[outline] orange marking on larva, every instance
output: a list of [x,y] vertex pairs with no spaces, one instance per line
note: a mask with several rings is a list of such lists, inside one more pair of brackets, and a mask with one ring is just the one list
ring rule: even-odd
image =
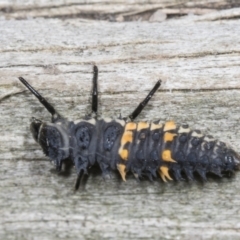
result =
[[164,175],[159,168],[159,172],[160,176],[164,182],[168,182],[167,181]]
[[145,122],[139,122],[137,127],[137,131],[139,131],[143,129],[145,129],[149,127],[149,123]]
[[164,150],[162,153],[162,157],[163,161],[172,162],[177,162],[173,159],[172,159],[171,155],[171,151],[169,150]]
[[169,142],[173,141],[174,137],[178,135],[177,134],[173,134],[173,133],[166,132],[164,135],[164,142],[171,141]]
[[126,166],[123,164],[117,164],[117,167],[119,172],[121,176],[123,181],[126,181]]
[[[121,141],[121,145],[118,152],[120,156],[123,160],[128,160],[128,150],[126,149],[124,149],[125,144],[130,143],[134,142],[133,141],[133,132],[130,130],[126,130],[125,128],[125,131],[122,136]],[[128,123],[126,126],[127,129],[127,125],[128,125],[128,129],[133,127],[128,124],[133,124],[132,123]],[[134,123],[136,127],[136,125],[134,122],[133,125]]]
[[[165,166],[161,166],[159,170],[160,171],[160,173],[161,171],[160,176],[163,178],[162,175],[163,175],[164,176],[163,182],[165,178],[166,181],[165,177],[169,180],[173,180],[169,175],[169,171],[168,173],[169,169],[169,168]],[[162,174],[161,176],[161,173],[162,173]]]
[[125,131],[129,131],[134,130],[137,128],[137,124],[133,122],[128,122],[130,123],[127,123],[125,127]]
[[161,129],[163,125],[161,124],[157,124],[151,123],[151,124],[150,130],[153,131],[151,130]]
[[121,144],[122,148],[127,142],[130,142],[130,144],[133,140],[133,133],[131,131],[128,131],[124,132],[124,133],[121,139]]
[[177,127],[175,123],[176,122],[170,121],[169,121],[165,123],[164,130],[165,131],[175,130]]
[[120,157],[124,160],[127,160],[128,158],[128,150],[126,149],[120,149],[119,152]]

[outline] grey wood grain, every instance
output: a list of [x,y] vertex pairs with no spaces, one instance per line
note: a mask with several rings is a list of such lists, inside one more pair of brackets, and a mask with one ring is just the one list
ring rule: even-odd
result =
[[[230,9],[240,7],[240,3],[236,0],[231,1],[227,0],[216,0],[212,1],[204,0],[196,0],[192,1],[186,0],[135,0],[129,1],[125,0],[111,1],[94,0],[90,1],[82,1],[80,2],[73,0],[56,1],[42,0],[38,2],[32,1],[12,1],[2,0],[0,3],[0,12],[3,17],[7,19],[20,19],[41,17],[52,18],[72,19],[76,18],[93,19],[115,21],[163,21],[167,18],[181,18],[190,14],[199,15],[204,15],[210,13],[217,14],[217,10]],[[153,16],[158,10],[158,15],[153,18]],[[234,18],[234,14],[231,14],[230,18]],[[163,16],[159,16],[160,12]]]
[[199,17],[191,16],[157,23],[141,22],[123,22],[87,21],[79,19],[38,19],[12,20],[0,19],[0,113],[0,239],[7,239],[159,239],[239,239],[240,174],[236,173],[236,177],[219,179],[211,177],[207,183],[170,182],[164,185],[160,180],[150,183],[147,179],[138,184],[130,173],[127,177],[127,183],[122,182],[118,173],[113,173],[112,179],[104,181],[97,169],[89,177],[84,189],[74,193],[73,187],[76,176],[73,168],[69,174],[57,174],[39,147],[32,139],[29,129],[29,120],[32,116],[49,121],[50,116],[33,96],[23,87],[16,77],[23,76],[34,86],[64,115],[72,119],[79,119],[90,111],[90,95],[93,63],[99,66],[100,115],[106,117],[127,116],[144,97],[158,79],[162,79],[162,86],[139,117],[138,120],[160,119],[164,121],[172,119],[180,124],[185,122],[194,128],[202,130],[231,145],[238,150],[240,145],[239,109],[240,93],[240,27],[240,20],[236,18],[231,20],[216,18],[224,15],[222,11],[215,11],[215,21],[207,14]]

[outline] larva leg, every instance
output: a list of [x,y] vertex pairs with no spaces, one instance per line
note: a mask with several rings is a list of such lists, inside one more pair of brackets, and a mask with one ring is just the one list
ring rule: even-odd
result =
[[97,86],[98,76],[98,70],[97,66],[94,66],[93,69],[93,83],[92,98],[92,112],[96,114],[97,114],[98,108],[98,90]]
[[77,189],[78,190],[81,184],[82,179],[83,181],[84,171],[82,170],[78,173],[77,178],[75,184],[75,188],[74,186],[76,192]]
[[160,86],[161,84],[161,80],[158,80],[154,87],[153,88],[146,97],[138,106],[132,113],[132,114],[129,115],[130,120],[132,121],[140,114],[143,109],[147,104],[157,90]]
[[24,78],[20,77],[19,78],[19,79],[29,90],[39,101],[48,111],[52,116],[52,122],[56,122],[58,120],[62,118],[58,112],[57,114],[57,112],[51,104],[35,90]]
[[85,186],[87,181],[90,174],[89,172],[91,172],[91,170],[90,168],[88,173],[86,172],[83,171],[85,170],[82,170],[78,173],[74,188],[76,192],[80,187],[84,187]]

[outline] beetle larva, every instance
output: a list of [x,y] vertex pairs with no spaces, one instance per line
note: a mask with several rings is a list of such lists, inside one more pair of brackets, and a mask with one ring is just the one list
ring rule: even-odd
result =
[[[137,179],[146,176],[151,180],[156,177],[158,172],[164,182],[173,179],[179,181],[185,178],[189,180],[194,180],[196,172],[204,180],[206,180],[206,174],[210,172],[222,177],[224,173],[233,172],[239,168],[240,157],[232,148],[208,135],[203,135],[199,130],[191,130],[186,124],[178,126],[172,121],[168,121],[162,124],[158,121],[152,122],[133,122],[160,86],[162,82],[159,80],[143,101],[139,105],[128,118],[104,119],[99,119],[96,117],[83,119],[77,122],[69,121],[60,115],[50,103],[44,98],[24,79],[21,76],[19,79],[43,105],[52,114],[52,122],[46,122],[33,118],[31,125],[31,131],[35,140],[39,143],[43,151],[55,164],[58,171],[61,171],[63,161],[67,159],[73,162],[78,176],[75,188],[79,187],[80,180],[95,163],[101,168],[104,177],[108,176],[112,170],[118,170],[123,180],[126,181],[126,172],[132,172]],[[94,66],[92,101],[92,112],[97,114],[98,106],[98,91],[97,86],[98,68]]]

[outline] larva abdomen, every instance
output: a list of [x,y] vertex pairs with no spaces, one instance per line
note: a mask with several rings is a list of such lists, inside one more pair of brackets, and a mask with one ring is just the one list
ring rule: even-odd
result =
[[206,181],[206,173],[211,172],[221,177],[224,172],[237,170],[239,163],[239,155],[225,144],[216,140],[211,136],[206,136],[197,130],[191,130],[187,125],[177,126],[173,121],[169,121],[163,124],[158,122],[150,123],[144,122],[134,123],[132,122],[126,123],[122,137],[118,154],[120,155],[120,159],[117,164],[123,180],[125,180],[126,171],[131,171],[136,178],[147,176],[151,181],[158,171],[163,181],[172,180],[172,177],[178,181],[183,179],[182,173],[188,180],[194,180],[194,172],[199,174]]

